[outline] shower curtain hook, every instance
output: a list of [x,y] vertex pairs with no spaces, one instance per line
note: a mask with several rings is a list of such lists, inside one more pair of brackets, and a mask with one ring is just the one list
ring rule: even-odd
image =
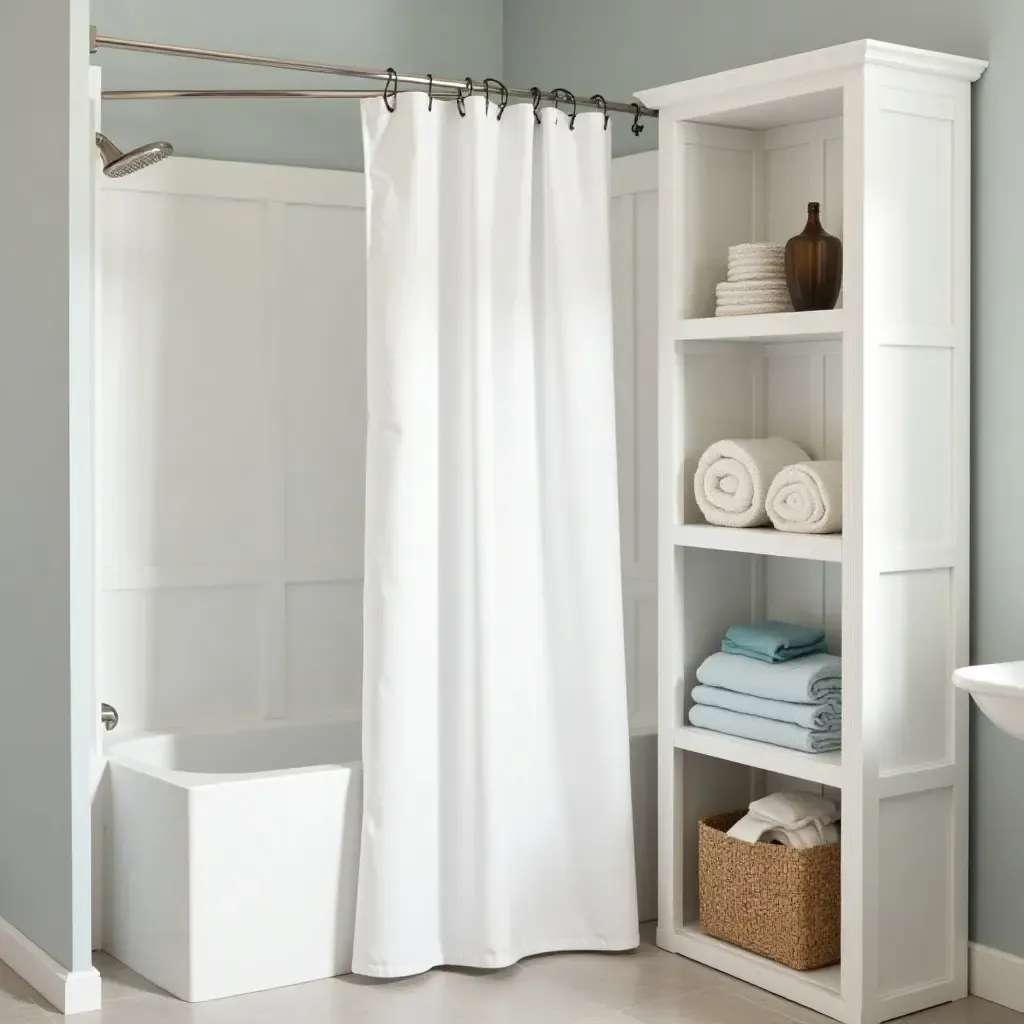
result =
[[566,96],[566,102],[572,102],[572,109],[569,118],[569,129],[574,131],[574,124],[577,113],[577,107],[575,95],[570,90],[562,88],[556,88],[551,91],[555,99],[556,109],[560,96]]
[[432,111],[433,95],[433,78],[432,74],[427,74],[428,82],[428,111]]
[[604,116],[603,124],[604,130],[607,130],[610,118],[607,109],[607,104],[605,99],[602,94],[593,94],[590,98],[592,102],[600,108]]
[[632,106],[634,110],[634,119],[631,127],[631,131],[635,136],[639,136],[644,129],[643,125],[639,123],[641,115],[641,108],[639,104],[634,102]]
[[542,94],[540,89],[534,86],[530,90],[531,95],[533,98],[533,115],[536,123],[540,125],[541,121],[538,111],[542,98]]
[[[397,106],[398,82],[398,76],[396,70],[392,67],[387,67],[388,78],[383,91],[383,100],[385,105],[389,112],[394,112]],[[389,89],[391,99],[389,102]]]

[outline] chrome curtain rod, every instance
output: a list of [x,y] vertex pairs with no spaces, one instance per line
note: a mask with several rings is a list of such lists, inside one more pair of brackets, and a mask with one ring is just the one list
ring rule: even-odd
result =
[[[101,49],[117,50],[240,64],[372,80],[454,91],[454,93],[485,92],[490,88],[496,95],[501,92],[492,78],[489,88],[486,83],[468,79],[461,81],[430,76],[399,73],[385,69],[367,69],[166,44],[155,43],[98,35],[94,27],[91,31],[91,53]],[[339,95],[329,96],[318,90],[189,90],[180,92],[171,90],[121,90],[107,98],[115,99],[200,98],[252,97],[257,98],[356,98],[343,90]],[[586,97],[573,96],[576,106],[629,114],[635,117],[658,117],[657,112],[638,103],[606,102],[599,96]],[[565,103],[571,94],[567,90],[543,91],[508,87],[507,96],[529,99]]]
[[[326,90],[262,89],[201,89],[197,90],[104,90],[101,97],[105,100],[123,101],[130,100],[196,99],[238,99],[249,98],[272,99],[356,99],[373,98],[382,94],[381,89],[367,90]],[[453,90],[434,90],[434,99],[456,99],[459,93]],[[399,95],[409,92],[420,90],[399,90]]]

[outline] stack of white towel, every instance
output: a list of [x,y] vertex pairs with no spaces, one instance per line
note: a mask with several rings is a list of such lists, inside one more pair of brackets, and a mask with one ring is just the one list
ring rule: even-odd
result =
[[839,817],[838,808],[832,800],[810,793],[775,793],[750,803],[747,814],[728,831],[729,836],[746,841],[776,843],[800,849],[839,842],[839,831],[835,823]]
[[716,285],[716,316],[742,315],[793,311],[785,277],[785,246],[767,243],[745,243],[728,247],[727,281]]

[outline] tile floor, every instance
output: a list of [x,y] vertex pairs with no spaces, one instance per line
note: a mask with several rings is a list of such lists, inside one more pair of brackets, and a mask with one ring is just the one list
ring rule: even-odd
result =
[[[74,1017],[75,1024],[795,1024],[826,1024],[825,1018],[695,963],[656,949],[649,931],[639,951],[628,954],[564,954],[534,958],[501,972],[442,970],[403,981],[376,982],[351,976],[204,1004],[184,1004],[163,993],[105,954],[97,954],[96,965],[103,976],[104,1010]],[[0,1024],[49,1024],[62,1019],[5,967],[0,964]],[[983,1000],[972,998],[906,1019],[914,1024],[1024,1024],[1024,1016]]]

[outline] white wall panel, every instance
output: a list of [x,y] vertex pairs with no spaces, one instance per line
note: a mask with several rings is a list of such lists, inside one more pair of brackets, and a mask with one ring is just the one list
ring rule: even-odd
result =
[[255,721],[262,717],[260,702],[262,611],[259,588],[226,586],[195,588],[169,588],[108,592],[101,596],[98,674],[103,699],[126,711],[125,727],[169,727]]
[[949,327],[953,320],[953,212],[953,98],[909,96],[903,89],[881,89],[882,109],[878,118],[878,146],[888,187],[884,209],[878,211],[890,240],[874,273],[889,324]]
[[766,131],[764,135],[764,188],[765,241],[784,243],[803,229],[807,216],[807,205],[811,200],[821,203],[821,222],[829,233],[842,237],[842,121],[838,117],[798,123]]
[[169,195],[146,195],[105,191],[100,209],[102,328],[99,339],[102,512],[101,565],[171,566],[249,562],[264,556],[261,497],[265,457],[259,423],[266,393],[264,269],[267,245],[262,205]]
[[681,315],[690,318],[715,315],[715,284],[726,279],[728,246],[751,241],[755,233],[760,211],[755,199],[755,170],[759,158],[756,133],[707,125],[672,125],[672,130],[683,132],[687,172],[681,184],[687,219],[684,236],[689,240],[687,261],[682,268]]
[[953,827],[952,791],[934,790],[885,800],[879,804],[879,874],[878,897],[879,931],[878,962],[880,994],[891,994],[949,979],[953,973],[953,955],[950,925],[953,915],[954,896],[951,834]]
[[617,443],[618,449],[621,554],[623,573],[624,620],[630,717],[634,728],[653,727],[656,721],[656,656],[657,652],[656,595],[657,317],[657,233],[656,166],[653,155],[617,161],[621,170],[631,173],[616,175],[611,211]]
[[100,436],[101,605],[99,682],[103,697],[117,706],[127,727],[183,726],[339,711],[359,704],[365,407],[364,233],[360,176],[174,160],[144,175],[105,184],[101,221]]
[[343,709],[358,712],[360,706],[362,671],[362,635],[361,620],[362,588],[359,582],[289,584],[286,595],[286,667],[287,689],[285,708],[289,716],[300,716]]
[[[100,235],[101,264],[99,352],[101,576],[99,682],[101,698],[117,705],[126,727],[180,726],[357,709],[360,697],[365,433],[365,240],[362,175],[174,159],[142,175],[103,183]],[[652,726],[656,716],[655,508],[657,317],[656,161],[648,154],[615,162],[612,206],[617,415],[629,706],[634,726]]]
[[951,762],[954,754],[952,721],[955,692],[949,681],[953,672],[952,593],[952,573],[948,568],[886,574],[881,579],[879,620],[887,626],[882,638],[885,676],[878,688],[879,763],[882,773]]
[[297,564],[326,559],[352,566],[357,576],[362,575],[366,416],[365,296],[364,221],[362,209],[288,206],[284,215],[284,236],[279,335],[281,339],[285,400],[287,558]]
[[953,401],[954,351],[948,348],[903,345],[882,347],[879,355],[881,375],[878,398],[878,413],[887,453],[878,468],[883,494],[887,496],[886,515],[892,547],[949,546],[953,541],[954,513],[953,497],[954,425],[950,412]]

